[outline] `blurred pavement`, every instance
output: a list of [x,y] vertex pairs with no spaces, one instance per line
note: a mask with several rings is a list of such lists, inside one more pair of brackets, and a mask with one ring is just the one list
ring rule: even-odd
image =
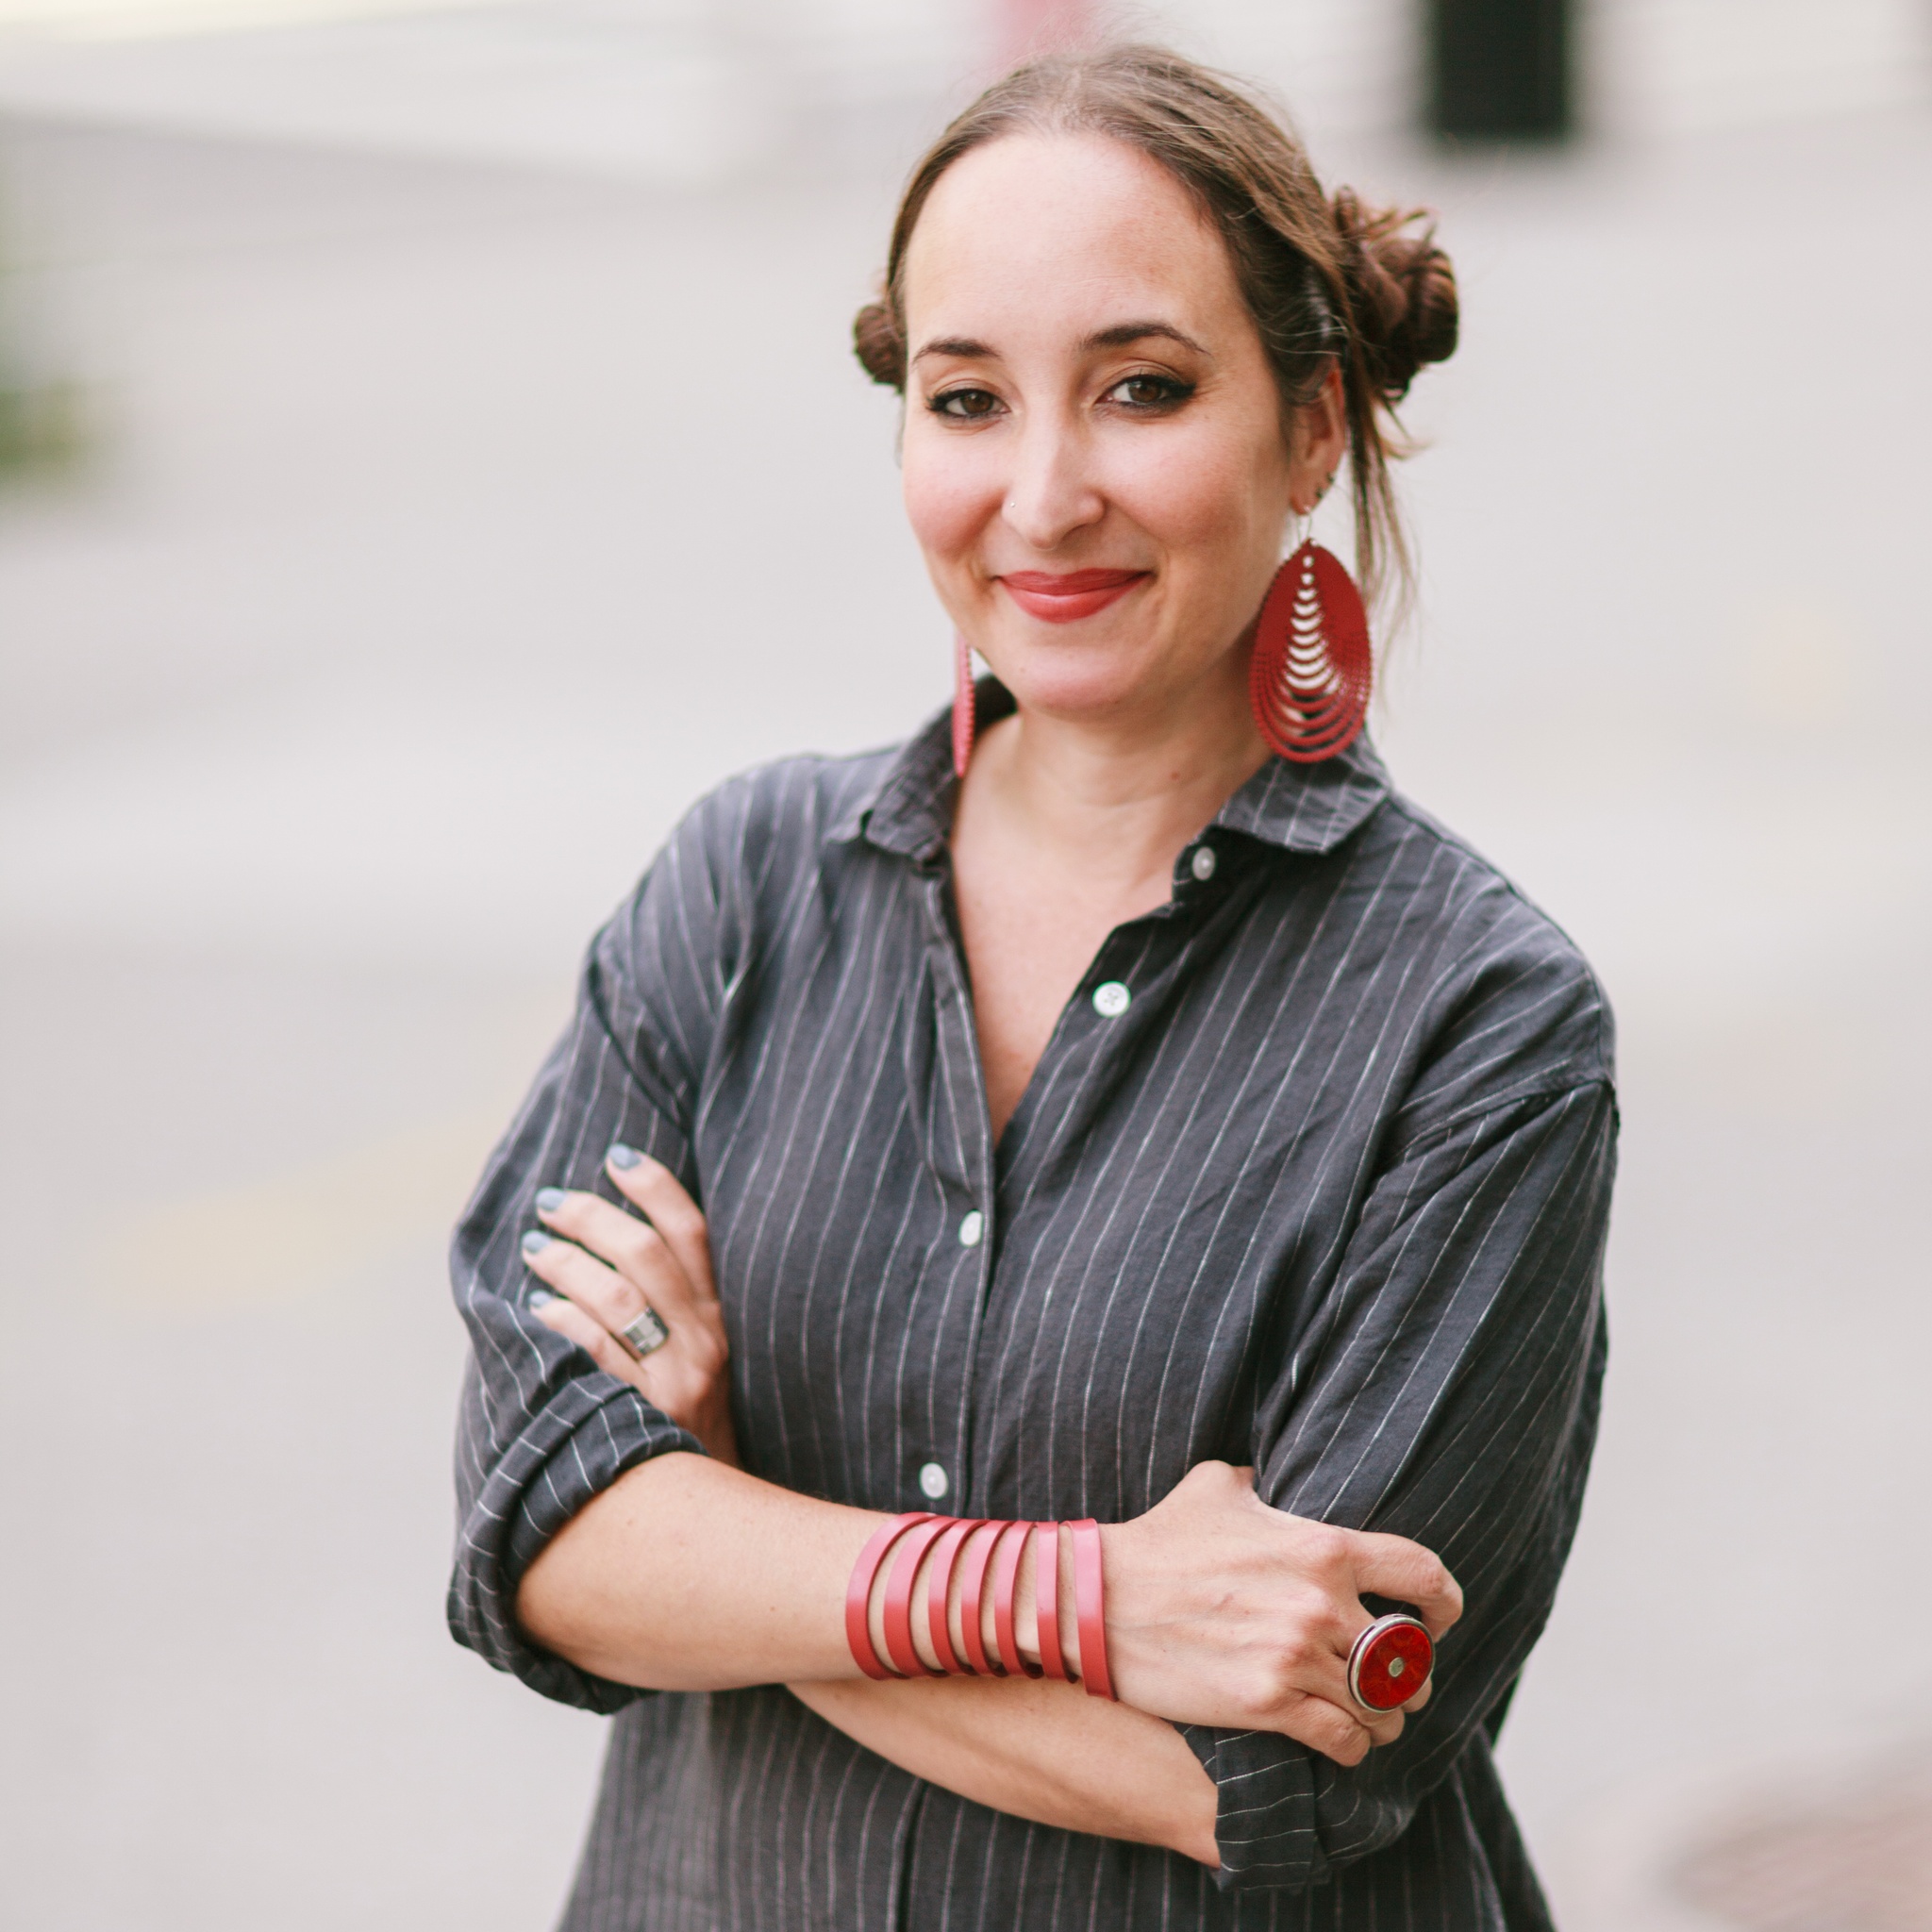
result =
[[[350,1923],[510,1931],[548,1921],[584,1819],[601,1726],[494,1677],[442,1634],[447,1440],[460,1357],[440,1246],[471,1176],[566,1009],[575,955],[687,800],[722,774],[794,748],[853,748],[900,736],[946,694],[946,631],[898,516],[891,398],[864,384],[844,345],[881,255],[894,168],[857,164],[680,194],[586,176],[41,123],[16,123],[0,155],[16,203],[17,305],[89,388],[97,453],[77,478],[0,495],[0,1189],[16,1242],[0,1357],[11,1550],[0,1722],[0,1921],[79,1932],[301,1932]],[[1319,155],[1331,176],[1438,206],[1465,286],[1466,349],[1418,387],[1408,498],[1425,562],[1421,619],[1394,651],[1381,739],[1403,785],[1510,871],[1591,952],[1620,1011],[1626,1142],[1612,1258],[1613,1364],[1603,1447],[1575,1560],[1505,1737],[1509,1782],[1574,1932],[1612,1925],[1610,1862],[1640,1858],[1665,1808],[1753,1771],[1792,1791],[1828,1759],[1932,1734],[1932,1654],[1882,1637],[1932,1592],[1923,1495],[1932,1451],[1924,1220],[1932,927],[1932,625],[1924,575],[1932,124],[1921,110],[1455,167],[1358,136]]]

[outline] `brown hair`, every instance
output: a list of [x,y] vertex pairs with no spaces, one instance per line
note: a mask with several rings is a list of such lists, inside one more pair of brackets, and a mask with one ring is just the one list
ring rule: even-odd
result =
[[1410,560],[1391,482],[1390,462],[1409,451],[1392,414],[1422,365],[1445,359],[1457,345],[1457,304],[1454,275],[1424,210],[1367,209],[1347,188],[1326,196],[1303,148],[1282,122],[1234,80],[1159,46],[1125,44],[1029,62],[994,84],[951,124],[911,173],[895,218],[881,299],[861,308],[855,322],[855,352],[874,380],[903,391],[908,376],[902,283],[908,248],[923,208],[942,174],[968,151],[1006,135],[1024,131],[1104,134],[1146,153],[1187,188],[1219,229],[1274,369],[1286,413],[1314,398],[1332,360],[1341,371],[1349,433],[1357,571],[1372,600],[1392,574],[1406,593]]

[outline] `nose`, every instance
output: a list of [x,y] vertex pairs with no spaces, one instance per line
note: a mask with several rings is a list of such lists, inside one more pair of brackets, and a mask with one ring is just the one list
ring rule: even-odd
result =
[[1075,425],[1052,416],[1034,416],[1015,442],[1013,470],[1008,479],[1002,514],[1008,526],[1035,551],[1052,552],[1078,530],[1099,522],[1105,513],[1105,499],[1092,474],[1092,452]]

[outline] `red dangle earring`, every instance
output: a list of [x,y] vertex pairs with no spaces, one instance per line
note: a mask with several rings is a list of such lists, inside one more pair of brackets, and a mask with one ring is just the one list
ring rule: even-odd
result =
[[1256,724],[1274,752],[1294,762],[1317,762],[1342,752],[1361,731],[1372,690],[1373,660],[1363,600],[1346,568],[1334,554],[1315,542],[1305,525],[1302,541],[1277,572],[1260,611],[1251,663],[1250,694]]
[[957,775],[963,779],[974,745],[976,721],[975,694],[972,671],[971,649],[963,635],[956,632],[956,685],[952,720],[952,744],[954,768]]

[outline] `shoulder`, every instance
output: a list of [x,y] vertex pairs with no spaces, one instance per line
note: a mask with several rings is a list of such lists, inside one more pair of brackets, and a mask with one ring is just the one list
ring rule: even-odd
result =
[[1399,792],[1391,791],[1353,841],[1351,868],[1360,885],[1393,891],[1391,933],[1407,927],[1406,951],[1420,957],[1434,1038],[1424,1080],[1440,1105],[1557,1091],[1597,1081],[1608,1086],[1614,1078],[1614,1020],[1606,991],[1576,942],[1496,866],[1462,838]]
[[627,1000],[649,998],[688,1015],[713,1011],[761,942],[760,936],[788,929],[804,897],[818,891],[826,856],[839,848],[835,836],[843,823],[855,819],[891,766],[897,747],[846,757],[798,756],[754,768],[722,782],[687,809],[643,874],[591,942],[589,966],[594,997],[614,1010]]
[[756,862],[779,846],[798,851],[825,841],[875,793],[905,748],[896,745],[848,755],[796,755],[749,769],[724,781],[691,808],[673,836],[671,845],[696,849],[715,863],[730,868]]
[[890,771],[902,747],[891,746],[846,756],[797,755],[752,768],[724,780],[689,808],[641,880],[629,903],[638,906],[667,886],[723,901],[759,891],[775,873],[795,881],[809,857],[861,809]]
[[903,747],[891,747],[846,756],[799,755],[755,767],[724,780],[689,808],[614,918],[606,934],[639,941],[669,921],[690,934],[705,928],[725,948],[774,916],[781,920],[798,892],[813,891],[841,830],[856,822],[892,768]]

